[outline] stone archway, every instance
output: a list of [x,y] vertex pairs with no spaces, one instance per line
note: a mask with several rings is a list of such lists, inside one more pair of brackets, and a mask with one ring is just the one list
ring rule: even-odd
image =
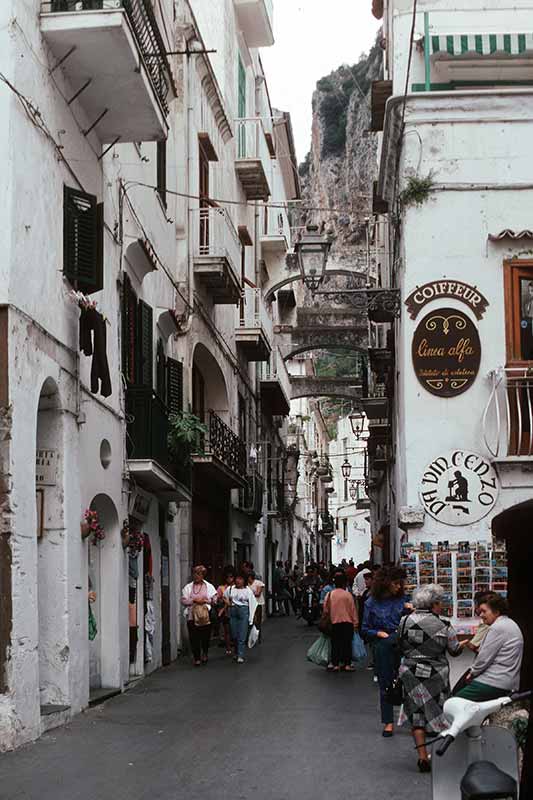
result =
[[68,671],[69,653],[67,624],[68,618],[68,590],[67,583],[66,534],[64,523],[63,458],[63,424],[60,394],[55,380],[49,377],[44,381],[39,396],[36,425],[36,500],[37,510],[35,527],[37,538],[37,587],[39,676],[40,704],[42,712],[47,706],[69,706]]
[[98,513],[99,522],[105,533],[105,539],[95,545],[90,536],[88,540],[88,564],[89,590],[95,591],[96,599],[91,605],[97,626],[97,636],[89,643],[89,677],[91,690],[103,688],[119,688],[121,684],[121,629],[120,620],[126,616],[122,612],[123,552],[119,528],[119,517],[114,503],[108,495],[98,494],[92,500],[89,507]]
[[196,406],[195,410],[197,413],[202,405],[204,413],[212,410],[226,422],[228,422],[230,414],[228,392],[224,375],[214,355],[201,343],[197,343],[193,357],[193,406]]

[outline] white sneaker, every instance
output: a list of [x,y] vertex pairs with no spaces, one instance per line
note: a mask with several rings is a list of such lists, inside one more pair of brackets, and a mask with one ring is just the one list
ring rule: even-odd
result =
[[239,664],[243,664],[244,663],[244,659],[242,657],[238,657],[237,659],[237,663]]

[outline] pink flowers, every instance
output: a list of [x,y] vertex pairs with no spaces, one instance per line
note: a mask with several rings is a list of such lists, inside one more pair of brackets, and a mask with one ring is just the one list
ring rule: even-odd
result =
[[134,528],[130,528],[129,535],[129,546],[130,552],[135,553],[142,551],[144,544],[144,534],[140,531]]
[[84,521],[89,530],[88,535],[93,535],[92,544],[97,545],[101,540],[105,539],[105,532],[100,524],[99,519],[98,512],[91,509],[86,509],[84,516]]

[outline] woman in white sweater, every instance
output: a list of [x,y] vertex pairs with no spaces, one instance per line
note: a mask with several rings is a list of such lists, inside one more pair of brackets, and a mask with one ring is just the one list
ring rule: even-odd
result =
[[239,664],[244,663],[244,655],[249,629],[253,622],[257,606],[257,600],[253,592],[247,584],[247,576],[241,573],[236,576],[234,585],[227,588],[224,593],[224,599],[229,608],[231,634],[236,650],[236,659]]
[[489,593],[481,602],[479,612],[482,620],[489,628],[467,677],[467,685],[457,692],[457,696],[476,702],[481,702],[507,695],[519,688],[524,641],[520,628],[508,615],[508,605],[506,600],[496,593]]
[[215,587],[205,580],[206,569],[202,564],[193,568],[193,581],[189,583],[183,588],[181,601],[185,609],[189,638],[195,666],[208,663],[208,653],[211,634],[211,622],[210,617],[211,605],[217,594]]

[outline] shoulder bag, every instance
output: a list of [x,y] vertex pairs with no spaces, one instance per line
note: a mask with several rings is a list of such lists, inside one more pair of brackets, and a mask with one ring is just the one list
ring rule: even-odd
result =
[[395,676],[389,686],[385,690],[385,701],[391,705],[396,706],[402,705],[403,701],[403,685],[398,674],[401,658],[401,645],[404,638],[407,619],[406,617],[402,626],[399,639],[396,645],[397,651],[397,663],[395,671]]

